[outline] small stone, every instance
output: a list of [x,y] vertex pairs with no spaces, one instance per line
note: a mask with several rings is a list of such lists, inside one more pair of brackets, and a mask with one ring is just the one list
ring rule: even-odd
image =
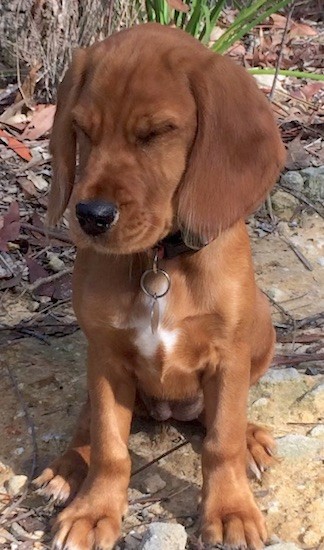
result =
[[272,534],[269,539],[269,543],[272,545],[274,545],[282,542],[280,538],[275,534]]
[[285,299],[286,297],[286,293],[280,289],[275,287],[272,287],[268,289],[269,296],[274,300],[279,302]]
[[307,366],[306,371],[305,369],[305,374],[310,376],[314,376],[318,374],[318,369],[314,366]]
[[271,198],[273,210],[280,218],[288,222],[292,217],[296,209],[299,205],[299,201],[293,196],[287,192],[279,189],[274,192]]
[[302,378],[300,374],[295,368],[291,367],[290,368],[278,369],[269,369],[266,374],[262,377],[261,382],[271,384],[287,382],[298,381]]
[[263,407],[268,405],[269,401],[269,399],[265,397],[262,397],[253,402],[252,406],[255,407]]
[[279,511],[279,503],[276,501],[270,503],[267,509],[267,513],[269,514],[278,513]]
[[64,263],[58,256],[58,255],[52,252],[47,252],[48,264],[51,269],[55,272],[57,272],[61,271],[65,268],[65,264]]
[[33,534],[34,534],[35,538],[39,539],[43,537],[44,535],[44,531],[42,530],[35,530]]
[[187,539],[186,531],[182,525],[174,523],[164,523],[152,522],[145,533],[138,550],[185,550]]
[[141,485],[141,490],[146,493],[153,494],[165,488],[166,486],[166,482],[157,474],[149,474]]
[[298,434],[288,434],[288,435],[281,437],[277,439],[277,446],[278,456],[290,458],[299,458],[309,456],[313,456],[317,453],[322,449],[322,442],[314,438]]
[[139,546],[140,540],[141,542],[142,537],[141,535],[136,533],[132,530],[124,539],[125,550],[137,550]]
[[10,496],[14,497],[22,493],[26,487],[27,486],[28,480],[27,476],[23,475],[15,475],[5,482],[5,486]]
[[311,429],[308,433],[311,437],[322,438],[324,438],[324,424],[319,424]]
[[268,550],[301,550],[301,547],[299,547],[293,543],[291,542],[279,542],[281,543],[274,544],[266,547],[267,549]]
[[322,257],[317,258],[317,262],[320,266],[324,267],[324,256],[320,256]]
[[284,174],[281,177],[280,182],[287,185],[296,190],[301,191],[303,190],[304,181],[302,176],[300,172],[294,171],[289,171]]
[[19,456],[26,450],[22,447],[18,447],[20,448],[17,448],[13,451],[15,455]]
[[39,302],[35,301],[31,301],[28,305],[28,309],[29,311],[34,312],[38,310],[39,308]]

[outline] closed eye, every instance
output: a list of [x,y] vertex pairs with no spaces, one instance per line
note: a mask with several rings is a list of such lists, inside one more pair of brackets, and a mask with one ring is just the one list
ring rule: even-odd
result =
[[169,123],[147,130],[143,131],[139,131],[136,137],[137,141],[142,145],[146,145],[150,144],[155,141],[159,138],[176,130],[178,128],[173,124]]

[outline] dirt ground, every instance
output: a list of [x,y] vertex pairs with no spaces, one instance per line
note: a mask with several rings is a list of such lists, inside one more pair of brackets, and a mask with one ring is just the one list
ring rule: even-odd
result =
[[[250,418],[271,428],[278,441],[280,454],[283,458],[264,476],[262,482],[252,481],[253,490],[266,517],[272,540],[292,541],[304,549],[323,548],[324,531],[323,486],[323,418],[316,395],[322,381],[323,363],[308,362],[295,369],[286,369],[283,381],[267,379],[251,390],[250,405]],[[46,342],[30,337],[11,341],[0,339],[2,369],[0,381],[1,408],[0,413],[0,486],[14,474],[30,474],[32,467],[32,458],[37,459],[37,471],[62,452],[70,438],[79,408],[85,397],[85,372],[84,368],[85,342],[81,333],[77,331],[63,338],[49,337]],[[176,520],[185,526],[193,542],[197,526],[197,503],[201,479],[199,451],[203,436],[200,425],[158,424],[153,421],[135,420],[130,441],[134,472],[140,468],[145,468],[132,477],[130,493],[130,508],[124,524],[124,535],[143,529],[145,525],[155,519]],[[317,215],[306,215],[300,228],[284,228],[290,240],[298,245],[312,265],[312,271],[306,268],[284,239],[273,233],[257,237],[252,222],[251,234],[257,279],[261,287],[285,309],[284,314],[273,307],[273,318],[279,327],[289,322],[289,314],[297,320],[324,311],[324,268],[320,259],[324,257],[324,240],[323,223]],[[40,496],[29,490],[27,497],[19,505],[18,519],[26,534],[25,539],[11,529],[10,514],[3,541],[12,533],[13,538],[2,543],[2,548],[47,548],[50,540],[49,520],[54,511],[51,503],[44,503]],[[28,297],[7,296],[3,301],[3,314],[12,324],[22,319],[29,306]],[[140,503],[135,500],[144,497],[147,480],[157,473],[166,486]],[[285,344],[285,350],[303,351],[303,344]],[[8,505],[8,495],[0,489],[3,509]],[[150,465],[150,461],[175,448],[171,453]],[[31,540],[27,535],[36,531],[40,540]],[[318,333],[320,329],[310,328],[307,333]],[[70,315],[69,306],[65,306],[65,315]],[[283,349],[281,343],[278,348],[279,355]],[[309,376],[304,371],[311,368]],[[8,375],[7,365],[13,378]]]

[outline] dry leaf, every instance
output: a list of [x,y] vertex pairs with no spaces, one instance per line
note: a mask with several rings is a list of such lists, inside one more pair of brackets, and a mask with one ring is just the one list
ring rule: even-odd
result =
[[272,14],[270,18],[276,27],[284,29],[286,24],[286,17],[283,16],[279,14]]
[[35,111],[33,116],[30,122],[25,129],[21,137],[22,139],[35,140],[39,138],[51,130],[53,124],[54,116],[56,108],[54,105],[46,105],[48,106],[39,105]]
[[246,53],[246,49],[244,45],[240,42],[237,42],[231,47],[227,50],[227,54],[231,55],[232,56],[244,56]]
[[[28,267],[29,273],[29,281],[32,283],[49,276],[49,273],[35,260],[29,257],[26,258],[26,263]],[[36,295],[43,296],[52,297],[54,292],[54,285],[51,281],[50,283],[45,283],[35,290],[34,293]]]
[[317,33],[318,34],[314,28],[308,25],[300,23],[297,23],[293,22],[289,34],[290,39],[298,36],[317,36]]
[[316,95],[319,92],[324,90],[324,86],[323,82],[311,82],[302,88],[301,91],[307,101],[311,100],[315,94]]
[[26,171],[27,178],[33,183],[37,190],[42,191],[47,190],[48,186],[48,182],[40,175],[38,175],[31,171]]
[[303,145],[298,137],[293,140],[287,145],[288,151],[287,160],[284,166],[289,170],[297,170],[305,168],[310,166],[310,156],[306,150],[305,150]]
[[11,203],[7,212],[1,219],[0,238],[0,251],[8,251],[8,242],[16,240],[18,238],[20,229],[20,220],[19,207],[18,203],[15,201]]
[[186,3],[185,5],[181,0],[166,0],[168,5],[172,8],[180,12],[188,13],[189,7]]
[[21,91],[19,89],[15,99],[15,103],[19,102],[23,99],[28,105],[32,102],[36,84],[38,77],[38,72],[42,65],[39,63],[31,67],[31,68],[23,83],[22,82]]
[[22,143],[7,132],[4,130],[0,129],[0,138],[2,142],[6,144],[9,148],[16,152],[20,157],[27,161],[29,161],[33,158],[28,148]]
[[18,177],[17,180],[25,195],[27,199],[28,198],[35,196],[38,194],[34,185],[27,177]]

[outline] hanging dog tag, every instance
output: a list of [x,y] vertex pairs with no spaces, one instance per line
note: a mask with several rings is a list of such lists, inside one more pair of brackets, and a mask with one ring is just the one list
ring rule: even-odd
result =
[[159,304],[158,300],[155,295],[152,303],[151,314],[151,326],[152,334],[154,334],[157,332],[159,325],[159,316],[160,318],[159,311]]
[[[158,267],[158,254],[156,253],[153,260],[152,268],[145,271],[142,275],[140,281],[140,285],[144,293],[152,299],[150,314],[151,330],[154,335],[158,329],[160,320],[159,302],[158,300],[166,295],[169,291],[171,282],[168,273]],[[159,282],[158,286],[162,285],[162,289],[159,294],[156,291],[156,282]],[[153,278],[153,285],[152,284],[152,276]],[[154,281],[155,278],[158,281]]]

